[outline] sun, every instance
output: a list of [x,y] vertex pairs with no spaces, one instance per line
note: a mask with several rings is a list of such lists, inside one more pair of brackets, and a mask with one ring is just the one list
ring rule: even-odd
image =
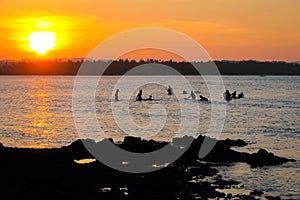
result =
[[38,32],[33,32],[28,36],[29,44],[29,48],[34,51],[42,55],[43,54],[52,49],[56,46],[56,43],[57,39],[54,32],[48,31],[42,31]]

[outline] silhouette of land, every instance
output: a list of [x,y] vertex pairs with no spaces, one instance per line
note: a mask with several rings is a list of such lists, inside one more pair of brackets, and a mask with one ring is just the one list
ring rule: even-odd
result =
[[[222,61],[196,62],[188,63],[190,62],[163,61],[151,59],[137,61],[133,60],[129,61],[129,60],[104,61],[100,60],[96,61],[90,60],[65,60],[55,59],[57,60],[33,61],[28,60],[24,61],[0,61],[0,75],[76,75],[81,65],[84,64],[85,67],[89,68],[88,72],[82,73],[85,75],[96,75],[100,73],[105,75],[122,75],[137,66],[144,64],[152,64],[154,63],[166,65],[174,69],[184,75],[199,75],[199,72],[193,67],[195,66],[200,69],[202,75],[217,75],[211,70],[214,63],[215,63],[219,70],[221,75],[262,75],[260,76],[269,75],[300,75],[300,64],[296,62],[290,63],[278,61],[268,62],[261,62],[253,60],[241,61]],[[161,72],[158,66],[153,66],[149,75],[172,75],[172,74]],[[104,72],[102,72],[107,64],[108,66]],[[148,75],[143,72],[143,73],[136,75]],[[157,69],[153,68],[157,67]]]
[[[230,148],[233,146],[244,146],[248,144],[241,140],[231,140],[215,141],[216,145],[207,156],[199,161],[198,152],[204,140],[204,135],[197,138],[186,136],[182,138],[174,138],[172,142],[174,144],[167,146],[174,152],[182,151],[186,150],[178,160],[171,164],[157,171],[139,174],[121,172],[113,169],[97,161],[84,164],[79,164],[73,161],[88,158],[93,160],[93,157],[87,150],[80,139],[67,146],[61,148],[49,149],[13,148],[5,147],[0,143],[0,154],[1,162],[0,169],[1,179],[0,186],[1,198],[6,199],[57,199],[160,199],[201,199],[216,198],[255,199],[265,193],[262,191],[255,190],[248,194],[225,194],[216,189],[232,188],[233,185],[239,185],[237,181],[223,179],[215,167],[225,165],[234,162],[243,162],[247,163],[253,167],[257,167],[271,165],[278,165],[295,160],[279,157],[262,149],[252,154],[239,152]],[[141,153],[154,151],[166,146],[168,142],[162,142],[151,140],[144,140],[134,137],[125,137],[123,143],[114,143],[121,148],[133,152]],[[106,139],[97,143],[91,140],[85,141],[95,148],[100,148],[108,142],[113,142],[113,139]],[[159,161],[153,160],[149,165],[154,167],[165,166],[167,163],[155,163]],[[184,146],[187,140],[193,142],[189,148]],[[280,197],[274,197],[265,195],[265,199],[280,199]],[[129,161],[127,165],[133,165]]]

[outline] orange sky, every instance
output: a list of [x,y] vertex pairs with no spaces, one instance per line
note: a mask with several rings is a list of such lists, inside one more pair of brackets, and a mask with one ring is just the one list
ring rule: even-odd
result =
[[[300,60],[300,16],[299,12],[300,6],[300,0],[253,0],[249,1],[237,0],[136,0],[41,0],[29,0],[25,1],[11,0],[0,0],[0,59],[22,59],[26,58],[39,59],[64,58],[85,57],[98,44],[112,35],[129,29],[153,26],[173,29],[189,36],[201,44],[215,60],[225,59],[232,60],[250,59],[261,60],[276,60],[293,61]],[[44,55],[40,55],[30,49],[28,38],[29,34],[36,31],[53,31],[57,37],[56,46]]]

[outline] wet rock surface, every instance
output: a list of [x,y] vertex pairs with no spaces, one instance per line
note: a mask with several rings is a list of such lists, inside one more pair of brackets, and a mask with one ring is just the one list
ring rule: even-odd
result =
[[254,191],[250,192],[250,195],[255,196],[260,196],[264,194],[262,191],[256,190],[252,190]]
[[240,139],[234,140],[228,138],[224,140],[220,140],[220,142],[228,146],[229,147],[243,147],[248,145],[248,143]]
[[[228,188],[238,183],[233,180],[223,180],[221,176],[217,175],[218,170],[214,168],[214,162],[226,164],[228,162],[245,162],[254,167],[270,165],[276,165],[293,160],[276,156],[264,150],[260,150],[256,153],[250,154],[235,151],[221,141],[211,140],[217,144],[208,155],[200,160],[198,156],[204,137],[200,136],[194,140],[190,137],[175,138],[169,146],[167,142],[159,142],[152,140],[142,140],[141,138],[125,137],[123,143],[116,143],[117,146],[126,150],[138,153],[155,151],[164,147],[173,149],[175,151],[185,151],[181,157],[173,163],[159,170],[147,173],[128,173],[115,170],[97,161],[85,164],[79,164],[73,161],[88,158],[94,158],[86,149],[80,140],[74,142],[68,146],[57,149],[42,149],[12,148],[4,147],[0,143],[0,171],[1,175],[0,188],[1,199],[120,199],[194,199],[199,198],[203,199],[210,198],[240,198],[237,196],[229,195],[216,191],[217,188]],[[254,191],[251,195],[240,196],[244,199],[251,199],[262,194],[260,191]],[[84,141],[96,148],[103,145],[103,141],[97,143],[91,140]],[[190,148],[184,147],[186,141],[192,141]],[[216,177],[211,181],[207,181],[206,177]],[[277,197],[268,196],[269,199],[277,199]],[[108,141],[113,142],[112,138]]]

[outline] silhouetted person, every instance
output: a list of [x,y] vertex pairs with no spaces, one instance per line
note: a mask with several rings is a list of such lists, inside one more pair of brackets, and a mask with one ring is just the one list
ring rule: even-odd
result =
[[119,94],[119,90],[118,88],[115,92],[115,101],[119,101],[118,92]]
[[184,90],[183,89],[183,94],[187,94],[188,93]]
[[168,95],[172,95],[173,94],[173,90],[169,84],[169,88],[167,89]]
[[205,97],[201,95],[200,96],[200,101],[207,101],[209,100]]
[[139,90],[139,92],[136,97],[136,101],[142,101],[142,90]]
[[224,94],[224,97],[226,101],[228,101],[232,100],[232,97],[229,91],[230,90],[226,90]]
[[192,97],[193,101],[196,97],[196,96],[192,90],[191,93],[189,97]]
[[237,98],[244,98],[244,95],[242,91],[241,93],[239,93]]
[[236,94],[237,96],[237,92],[235,90],[231,95],[233,99],[236,99],[237,98]]

